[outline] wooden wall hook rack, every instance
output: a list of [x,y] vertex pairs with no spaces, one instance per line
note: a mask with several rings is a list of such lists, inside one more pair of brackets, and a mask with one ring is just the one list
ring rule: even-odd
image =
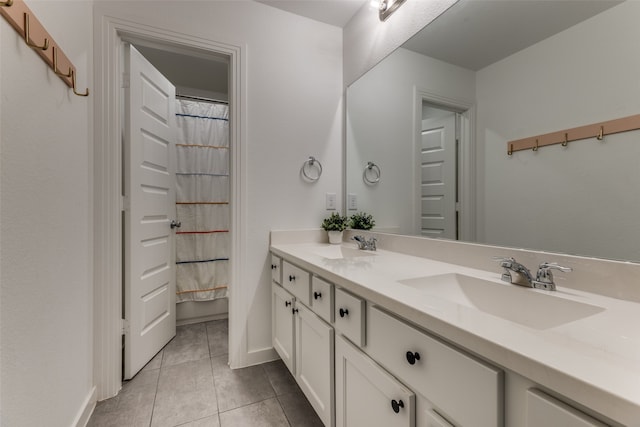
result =
[[88,95],[88,89],[83,93],[76,92],[75,83],[76,68],[66,55],[29,8],[23,0],[9,0],[0,3],[0,13],[7,21],[25,41],[43,60],[67,86],[73,90],[76,95],[83,96]]
[[507,142],[507,154],[510,156],[517,151],[529,150],[536,151],[541,147],[558,144],[566,147],[569,142],[592,138],[602,141],[606,135],[608,135],[640,129],[640,114],[626,117],[573,128]]

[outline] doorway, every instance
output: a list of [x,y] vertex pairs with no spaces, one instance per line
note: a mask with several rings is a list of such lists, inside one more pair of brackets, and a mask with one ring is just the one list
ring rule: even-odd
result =
[[[122,284],[123,270],[122,243],[122,211],[125,201],[122,196],[122,152],[120,143],[122,124],[122,100],[121,87],[125,83],[121,74],[123,41],[188,55],[222,55],[228,58],[229,77],[228,81],[230,117],[229,142],[231,155],[230,180],[231,227],[233,231],[230,245],[231,259],[240,259],[240,241],[243,225],[239,219],[242,208],[242,198],[240,192],[242,181],[239,172],[246,161],[244,153],[239,150],[245,106],[239,101],[244,91],[244,63],[241,59],[243,52],[240,47],[177,34],[157,28],[109,17],[104,20],[103,29],[96,42],[95,140],[94,151],[94,190],[95,198],[94,221],[94,376],[99,400],[114,396],[121,389],[122,355],[122,333],[126,325],[122,319]],[[229,297],[229,359],[231,366],[242,364],[242,360],[236,362],[243,349],[240,338],[243,329],[237,330],[233,325],[243,325],[246,314],[240,304]],[[229,282],[242,284],[242,273],[236,263],[230,263]]]
[[414,233],[428,236],[470,241],[475,240],[475,186],[475,149],[474,145],[475,105],[472,101],[445,96],[415,87],[414,92],[414,184]]

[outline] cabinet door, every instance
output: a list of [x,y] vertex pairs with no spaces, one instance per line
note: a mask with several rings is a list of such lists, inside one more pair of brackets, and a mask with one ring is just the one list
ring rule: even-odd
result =
[[294,297],[281,287],[272,282],[272,341],[274,348],[280,356],[287,367],[293,374],[295,373],[294,332],[294,321],[293,312],[295,301]]
[[579,411],[535,389],[527,390],[527,427],[548,427],[552,426],[575,427],[605,427],[606,425]]
[[415,427],[415,395],[352,344],[341,336],[336,336],[335,342],[336,402],[336,427],[358,427],[362,426],[373,427]]
[[325,425],[329,427],[334,425],[334,329],[327,324],[302,304],[296,304],[295,322],[296,372],[295,377],[300,387],[315,410]]

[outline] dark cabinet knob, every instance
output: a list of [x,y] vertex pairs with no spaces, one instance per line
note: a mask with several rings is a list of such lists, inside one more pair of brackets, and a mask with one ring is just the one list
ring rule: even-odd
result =
[[314,299],[316,299],[316,300],[321,298],[322,296],[321,292],[314,292]]
[[339,310],[339,314],[341,318],[343,318],[349,314],[349,313],[348,309],[344,309],[340,308]]
[[291,301],[285,301],[285,306],[287,307],[291,305]]
[[400,408],[404,408],[404,404],[402,400],[397,401],[392,399],[391,404],[393,410],[396,414],[399,413],[400,409]]
[[296,308],[292,308],[292,314],[296,315],[294,314],[298,313],[299,310]]
[[273,264],[271,266],[272,271],[273,270],[277,269],[277,265]]
[[406,358],[408,362],[410,365],[414,365],[418,359],[419,361],[420,359],[420,354],[417,352],[406,351]]
[[289,277],[288,277],[290,282],[291,282],[295,281],[296,277],[293,275],[289,275]]

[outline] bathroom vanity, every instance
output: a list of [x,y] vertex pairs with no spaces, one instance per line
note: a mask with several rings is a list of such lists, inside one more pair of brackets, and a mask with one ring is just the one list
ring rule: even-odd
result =
[[[501,269],[486,255],[528,257],[526,253],[502,248],[378,234],[379,251],[359,251],[354,244],[330,245],[322,242],[321,233],[304,232],[272,232],[271,241],[273,344],[325,425],[342,427],[379,426],[459,427],[640,426],[640,334],[637,327],[640,316],[639,303],[566,286],[568,279],[564,276],[556,291],[523,288],[500,281]],[[557,256],[577,268],[594,263],[575,257]],[[461,258],[454,263],[442,261],[453,253]]]

